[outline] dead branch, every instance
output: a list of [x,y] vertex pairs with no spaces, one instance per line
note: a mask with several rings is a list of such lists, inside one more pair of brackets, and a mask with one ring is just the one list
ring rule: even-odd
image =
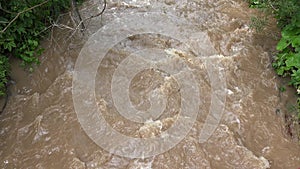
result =
[[80,25],[84,22],[86,22],[86,21],[99,16],[103,14],[106,8],[107,4],[106,0],[104,0],[104,6],[102,10],[102,11],[95,15],[93,15],[89,17],[82,20],[82,18],[80,21],[77,27],[76,26],[76,31],[78,29]]
[[17,14],[8,24],[4,29],[0,31],[0,33],[4,33],[16,19],[22,14],[33,9],[43,5],[47,3],[49,0],[47,0],[41,3],[26,9],[22,11],[17,13]]
[[[79,28],[81,25],[83,29],[80,30],[83,31],[84,31],[85,27],[83,24],[85,22],[91,19],[99,16],[103,14],[107,6],[107,2],[108,1],[104,0],[104,4],[103,8],[100,12],[95,15],[93,15],[87,18],[83,19],[80,18],[82,17],[79,17],[80,21],[76,27],[75,27],[73,32],[72,33],[69,37],[68,40],[72,38],[76,32],[76,31],[80,29]],[[79,16],[80,16],[79,10],[78,12]],[[71,27],[66,26],[69,28]],[[60,26],[62,26],[61,24]]]
[[[74,8],[77,15],[80,21],[82,21],[82,18],[78,9],[77,5],[76,0],[71,0],[72,8]],[[81,23],[82,28],[81,30],[82,32],[85,28],[85,27],[84,23]]]
[[[55,27],[59,28],[60,29],[67,29],[71,31],[73,31],[72,32],[69,38],[73,37],[77,30],[79,30],[83,31],[86,29],[84,23],[85,22],[91,19],[99,16],[103,14],[106,9],[107,5],[107,0],[103,0],[104,4],[103,5],[103,9],[98,13],[89,17],[82,19],[82,18],[77,7],[75,0],[71,0],[72,5],[75,9],[80,21],[79,22],[75,27],[71,27],[67,25],[62,24],[58,24],[57,21],[55,21],[49,26],[40,32],[39,33],[39,34],[47,30],[52,29]],[[8,23],[4,29],[0,31],[0,33],[4,33],[11,25],[14,22],[18,19],[20,15],[31,10],[41,6],[49,2],[49,0],[47,0],[39,4],[33,6],[22,11],[17,13],[15,17],[9,22]],[[12,13],[14,13],[1,8],[0,9],[1,10],[5,12]],[[72,21],[74,22],[73,18],[71,16]],[[81,29],[80,27],[81,25]]]
[[104,6],[101,12],[95,15],[88,18],[86,19],[91,19],[95,17],[97,17],[103,14],[106,8],[107,4],[106,0],[104,0]]

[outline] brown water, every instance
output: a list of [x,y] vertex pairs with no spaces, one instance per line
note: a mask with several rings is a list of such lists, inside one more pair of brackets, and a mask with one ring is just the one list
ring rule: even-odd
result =
[[[52,39],[46,40],[42,44],[46,49],[41,58],[41,63],[31,75],[17,66],[18,60],[13,63],[12,77],[17,83],[10,87],[11,93],[7,107],[0,117],[0,146],[0,168],[79,168],[94,168],[163,169],[167,168],[174,169],[210,168],[215,169],[233,168],[240,169],[260,169],[264,168],[285,169],[296,169],[300,167],[300,148],[296,140],[289,135],[284,121],[284,112],[288,110],[287,105],[292,103],[295,99],[291,93],[287,92],[279,96],[277,88],[281,85],[272,68],[270,59],[276,43],[272,32],[277,31],[274,27],[262,34],[258,34],[249,29],[251,15],[257,15],[257,11],[251,10],[244,1],[232,0],[209,0],[205,1],[163,0],[152,1],[148,0],[129,0],[121,1],[109,0],[107,9],[104,16],[93,19],[86,25],[88,29],[84,35],[80,33],[68,40],[69,34],[68,30],[55,29]],[[207,74],[204,70],[196,72],[201,94],[201,112],[191,130],[185,138],[171,150],[155,156],[143,159],[131,159],[111,154],[98,146],[91,140],[81,127],[74,108],[72,97],[72,79],[75,63],[81,49],[88,38],[100,28],[115,19],[133,12],[151,12],[149,11],[163,12],[187,19],[208,36],[212,44],[208,46],[200,46],[204,55],[214,51],[220,56],[219,61],[226,75],[226,107],[219,125],[211,137],[204,143],[199,143],[199,134],[211,103],[211,87],[207,81]],[[165,80],[163,73],[150,69],[141,72],[134,77],[130,85],[130,99],[137,109],[143,110],[149,108],[149,101],[146,96],[151,90],[155,90],[158,85],[162,86],[163,92],[168,98],[166,110],[153,124],[161,124],[161,126],[131,123],[116,113],[109,102],[110,94],[110,85],[99,83],[112,77],[112,72],[120,62],[122,57],[127,56],[129,52],[135,51],[144,47],[175,48],[181,45],[169,38],[151,35],[132,36],[124,40],[109,51],[106,58],[98,69],[97,83],[100,87],[96,89],[97,99],[102,105],[104,115],[108,123],[120,132],[133,137],[140,137],[145,138],[158,135],[169,127],[176,120],[180,94],[178,83],[172,78]],[[93,1],[88,1],[81,9],[82,14],[86,17],[98,10]],[[201,67],[202,62],[191,59],[189,67]],[[67,18],[64,24],[72,25],[72,21]],[[190,28],[185,25],[178,25],[183,30]]]

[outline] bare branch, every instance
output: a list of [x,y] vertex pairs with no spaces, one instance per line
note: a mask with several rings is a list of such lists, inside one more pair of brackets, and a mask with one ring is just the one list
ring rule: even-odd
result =
[[[90,17],[83,19],[82,20],[80,16],[80,20],[80,21],[76,27],[75,27],[73,32],[71,34],[67,40],[67,41],[72,38],[75,34],[78,29],[79,31],[79,27],[81,26],[84,28],[80,30],[83,31],[85,28],[83,24],[85,22],[91,19],[99,16],[103,14],[107,6],[107,2],[108,1],[104,0],[104,5],[102,10],[98,14],[90,16]],[[80,15],[79,11],[78,10],[79,17]]]
[[8,24],[4,29],[0,31],[0,33],[4,33],[10,26],[21,14],[31,10],[38,7],[43,5],[47,3],[49,0],[47,0],[41,3],[26,9],[18,13],[17,14]]
[[107,4],[106,0],[104,0],[104,6],[102,10],[102,11],[95,15],[93,15],[89,17],[82,20],[81,18],[80,21],[77,27],[76,26],[76,31],[79,27],[79,26],[83,24],[83,22],[84,22],[91,19],[99,16],[103,14],[107,6]]
[[88,18],[86,19],[91,19],[95,17],[99,16],[103,14],[106,8],[107,4],[106,0],[104,0],[104,6],[101,12],[95,15]]
[[[56,27],[60,29],[67,29],[71,31],[73,31],[68,39],[72,38],[78,29],[79,30],[83,31],[86,29],[83,23],[91,19],[99,16],[103,14],[107,6],[107,0],[103,0],[103,9],[98,13],[89,17],[82,19],[78,10],[75,0],[70,0],[71,2],[72,7],[75,8],[76,11],[80,21],[79,22],[78,24],[74,25],[74,27],[71,27],[67,25],[57,23],[59,22],[57,21],[55,21],[51,23],[52,24],[40,32],[39,33],[39,34],[51,28],[52,33],[53,32],[53,28]],[[9,22],[6,23],[8,23],[4,29],[0,31],[0,33],[4,33],[11,25],[11,24],[17,20],[20,15],[33,9],[43,5],[50,1],[48,0],[45,1],[22,11],[17,13],[15,17]],[[71,18],[74,24],[75,23],[73,17],[71,17]],[[0,7],[0,10],[4,10],[5,9],[1,9]],[[4,11],[7,12],[11,12],[9,11]],[[81,26],[82,28],[79,27]]]
[[[78,16],[80,21],[82,21],[82,18],[78,9],[77,4],[75,0],[71,0],[72,8],[74,8],[76,13]],[[81,30],[82,32],[85,28],[85,27],[84,23],[81,23],[82,28]]]

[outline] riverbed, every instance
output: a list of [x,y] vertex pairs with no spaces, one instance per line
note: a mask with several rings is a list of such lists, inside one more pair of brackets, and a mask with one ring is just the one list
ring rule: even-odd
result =
[[[10,94],[8,103],[4,111],[0,116],[0,160],[0,168],[35,168],[42,169],[65,168],[92,169],[96,168],[119,169],[198,169],[202,168],[213,169],[262,169],[266,168],[279,169],[296,169],[300,167],[300,148],[296,140],[288,133],[284,116],[296,99],[292,92],[278,93],[281,82],[273,70],[271,63],[275,51],[277,31],[275,22],[264,32],[256,32],[250,28],[250,17],[256,15],[262,15],[258,11],[248,8],[248,4],[241,0],[176,0],[123,0],[108,0],[105,14],[85,22],[86,30],[75,32],[66,28],[54,28],[51,36],[42,41],[42,47],[46,49],[40,58],[41,63],[31,73],[18,66],[21,62],[13,60],[12,78],[16,83],[9,86]],[[100,143],[92,137],[91,130],[85,126],[86,122],[77,101],[80,97],[85,98],[90,86],[94,87],[95,102],[106,122],[117,132],[132,138],[144,139],[163,136],[163,133],[176,124],[182,113],[181,106],[187,101],[181,98],[188,92],[187,98],[192,94],[199,94],[191,101],[198,101],[196,115],[190,113],[188,107],[186,117],[193,118],[191,127],[181,132],[187,133],[173,145],[159,152],[154,146],[153,153],[145,157],[138,157],[138,152],[132,155],[101,146],[101,141],[115,142],[100,134]],[[130,58],[139,58],[135,55],[141,55],[160,65],[138,71],[128,82],[128,99],[137,110],[144,111],[151,109],[151,105],[163,94],[165,101],[157,102],[157,105],[165,104],[161,114],[147,115],[140,118],[131,117],[130,110],[126,117],[121,113],[125,108],[115,106],[122,90],[117,94],[113,94],[125,81],[119,82],[114,77],[127,76],[125,71],[135,71],[126,67],[149,64],[144,60],[130,60]],[[86,87],[78,91],[76,79],[82,63],[77,60],[88,62],[83,59],[91,55],[99,56],[104,53],[87,53],[91,51],[105,51],[102,45],[111,43],[106,36],[117,38],[125,36],[107,51],[100,63],[96,65],[95,75],[87,73],[87,79],[91,76],[95,79],[95,83],[86,80]],[[103,4],[92,0],[84,3],[80,8],[81,17],[86,18],[101,11]],[[76,27],[75,14],[71,15],[65,13],[60,22],[71,27]],[[179,74],[183,70],[187,70],[182,82],[161,69],[172,70]],[[152,55],[150,50],[159,49],[157,55],[167,55],[165,62]],[[132,150],[140,148],[136,145],[124,144],[122,148]],[[90,126],[98,125],[99,131],[104,128],[101,123],[89,123]],[[207,122],[213,122],[214,126],[206,128]],[[192,71],[193,82],[187,78]],[[212,115],[214,121],[207,121]],[[130,32],[131,28],[141,28]],[[118,85],[112,90],[114,82]],[[93,47],[96,43],[100,48]],[[151,95],[155,99],[148,99]],[[82,68],[88,68],[90,64]],[[187,89],[183,87],[186,83]]]

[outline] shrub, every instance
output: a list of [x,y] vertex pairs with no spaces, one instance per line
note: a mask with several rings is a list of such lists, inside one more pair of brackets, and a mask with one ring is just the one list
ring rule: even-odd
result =
[[300,58],[300,0],[249,0],[250,7],[264,9],[271,12],[277,20],[278,26],[281,30],[281,40],[278,42],[277,47],[278,53],[273,63],[273,67],[274,67],[278,75],[291,78],[289,84],[295,87],[299,96],[298,101],[298,119],[300,119]]
[[70,4],[70,0],[13,0],[9,1],[5,0],[0,0],[0,94],[1,96],[5,94],[5,87],[7,83],[7,79],[9,75],[9,57],[16,57],[21,59],[24,64],[35,64],[39,63],[38,57],[43,50],[39,48],[39,44],[41,37],[47,34],[47,27],[52,23],[50,22],[58,17],[59,13],[69,8]]

